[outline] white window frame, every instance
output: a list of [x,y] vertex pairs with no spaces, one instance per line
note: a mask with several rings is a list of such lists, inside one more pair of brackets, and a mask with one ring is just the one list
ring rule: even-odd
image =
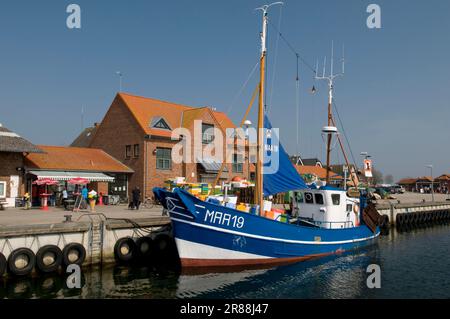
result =
[[5,200],[7,191],[6,186],[7,188],[7,182],[5,181],[0,181],[0,184],[3,184],[4,194],[1,194],[0,192],[0,198],[4,198]]

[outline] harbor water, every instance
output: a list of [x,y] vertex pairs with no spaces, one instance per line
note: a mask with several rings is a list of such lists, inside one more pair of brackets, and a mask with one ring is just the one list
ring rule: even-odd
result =
[[[67,289],[63,275],[39,276],[35,278],[7,279],[0,282],[0,298],[166,298],[223,298],[227,299],[254,298],[258,299],[273,298],[412,298],[450,298],[450,269],[449,265],[450,225],[446,224],[405,231],[390,230],[389,235],[381,236],[377,244],[358,251],[275,268],[238,271],[226,273],[183,274],[174,266],[113,266],[83,269],[81,289]],[[371,289],[367,288],[367,267],[373,263],[381,267],[381,289]]]

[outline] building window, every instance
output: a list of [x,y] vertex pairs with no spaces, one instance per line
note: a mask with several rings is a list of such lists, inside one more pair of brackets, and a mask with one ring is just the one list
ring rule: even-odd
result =
[[315,203],[321,205],[325,204],[324,203],[324,202],[322,194],[315,194]]
[[167,148],[156,148],[156,168],[162,170],[170,170],[171,168],[171,149]]
[[243,173],[243,156],[239,154],[235,154],[233,155],[232,172],[235,173]]
[[132,152],[131,147],[131,145],[126,145],[126,149],[125,154],[126,152],[126,158],[130,158],[131,156],[131,150]]
[[203,122],[202,127],[202,140],[203,144],[207,144],[211,143],[214,139],[214,125],[208,124],[204,124]]
[[137,157],[135,158],[139,157],[140,147],[140,145],[139,144],[135,144],[134,147],[134,157]]
[[1,182],[0,180],[0,198],[6,198],[6,182]]
[[164,119],[159,117],[160,118],[154,118],[152,121],[151,126],[154,128],[162,129],[167,130],[171,130],[170,126],[167,123]]

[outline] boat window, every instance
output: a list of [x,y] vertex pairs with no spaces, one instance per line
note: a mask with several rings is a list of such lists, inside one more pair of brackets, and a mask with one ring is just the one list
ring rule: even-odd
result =
[[340,194],[333,194],[331,195],[332,199],[333,205],[340,205]]
[[347,212],[351,212],[352,210],[353,205],[351,204],[347,204],[346,206],[346,210]]
[[322,205],[324,204],[323,195],[321,194],[315,194],[315,203],[318,204]]
[[302,203],[304,202],[303,197],[303,193],[301,192],[295,192],[295,199],[297,203]]
[[313,201],[313,197],[312,193],[305,193],[305,202],[309,204],[313,204],[314,203]]

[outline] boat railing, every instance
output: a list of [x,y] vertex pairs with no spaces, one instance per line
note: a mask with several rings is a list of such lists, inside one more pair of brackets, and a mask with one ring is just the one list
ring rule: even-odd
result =
[[[341,228],[350,228],[354,227],[354,223],[351,221],[314,221],[314,224],[322,228],[331,228],[329,229],[336,228],[340,228],[338,227],[333,227],[331,226],[341,225],[340,229]],[[325,227],[328,226],[330,227]]]
[[298,218],[295,220],[298,225],[302,222],[310,225],[313,226],[321,228],[339,228],[339,227],[331,227],[333,226],[340,225],[344,227],[340,227],[341,228],[350,228],[354,227],[354,223],[351,221],[317,221],[310,219]]

